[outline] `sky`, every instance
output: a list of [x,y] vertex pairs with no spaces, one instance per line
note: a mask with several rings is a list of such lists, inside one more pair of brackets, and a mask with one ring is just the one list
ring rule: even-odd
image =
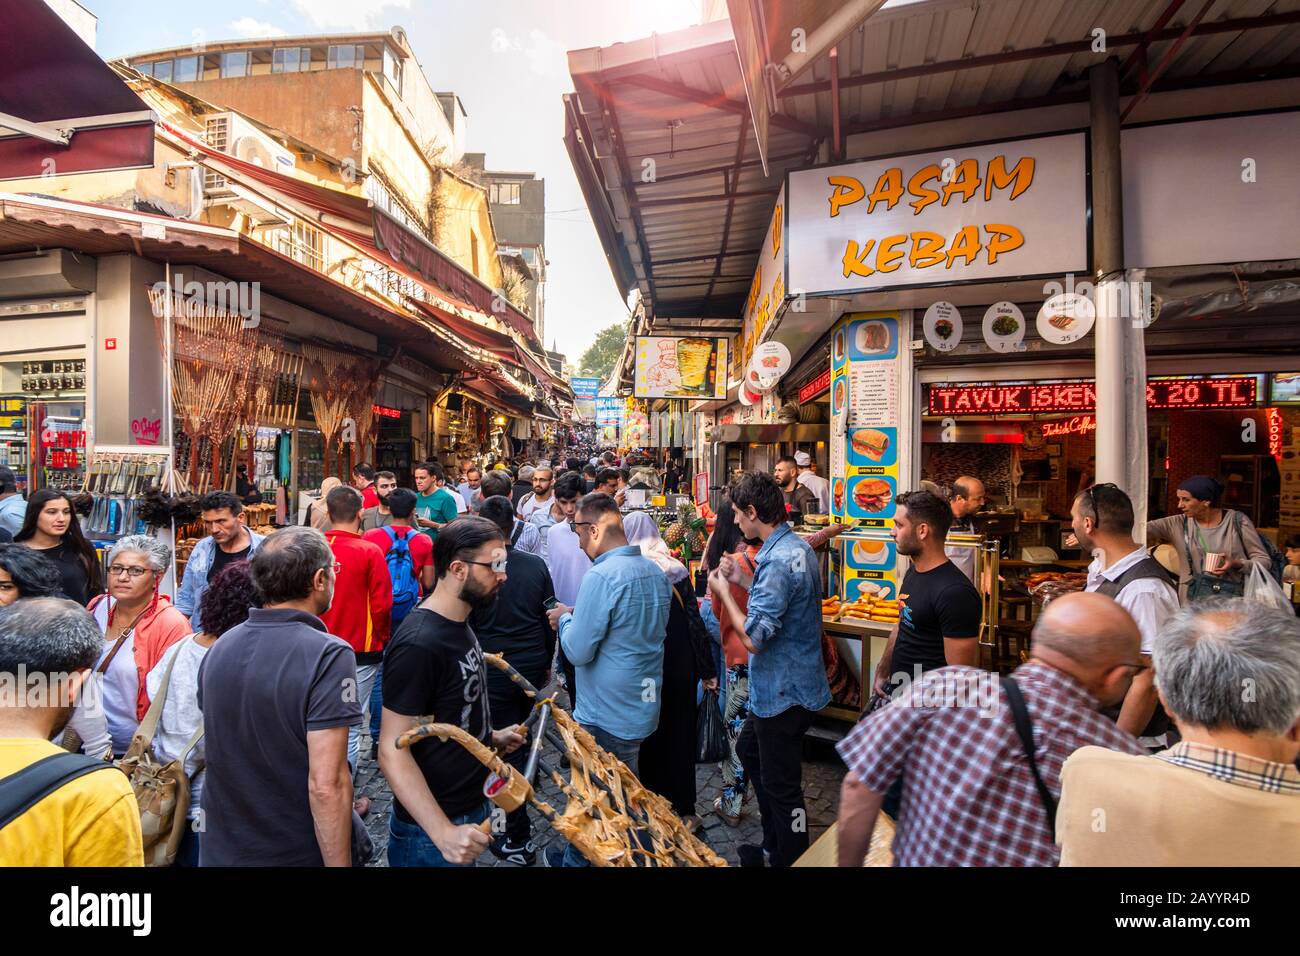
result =
[[467,152],[486,152],[488,169],[533,171],[546,180],[546,248],[548,261],[546,346],[554,340],[574,365],[600,329],[627,317],[627,308],[616,287],[564,146],[562,95],[574,89],[567,67],[566,51],[629,41],[699,23],[701,0],[318,0],[224,0],[220,3],[185,0],[80,0],[98,19],[97,52],[106,59],[183,44],[250,37],[373,30],[402,26],[433,89],[457,92],[468,114]]

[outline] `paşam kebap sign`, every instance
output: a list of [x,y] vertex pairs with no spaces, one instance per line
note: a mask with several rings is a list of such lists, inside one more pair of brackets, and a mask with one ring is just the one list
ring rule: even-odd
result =
[[1080,133],[944,150],[795,171],[788,176],[788,288],[808,295],[1087,271],[1088,267],[1086,159],[1085,137]]

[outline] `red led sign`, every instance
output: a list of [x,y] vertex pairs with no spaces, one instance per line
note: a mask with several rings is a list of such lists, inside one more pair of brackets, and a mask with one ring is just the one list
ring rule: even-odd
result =
[[374,404],[371,411],[378,416],[393,419],[400,419],[402,412],[398,409],[392,408]]
[[[1095,384],[1091,381],[1078,382],[1007,385],[933,385],[929,386],[928,415],[984,416],[1014,414],[1088,412],[1096,409]],[[1251,408],[1257,404],[1257,379],[1252,376],[1216,379],[1196,379],[1190,378],[1150,380],[1147,386],[1147,406],[1153,409],[1188,409]]]
[[818,396],[830,388],[831,372],[827,369],[815,378],[801,387],[799,391],[799,400],[801,404],[805,403]]

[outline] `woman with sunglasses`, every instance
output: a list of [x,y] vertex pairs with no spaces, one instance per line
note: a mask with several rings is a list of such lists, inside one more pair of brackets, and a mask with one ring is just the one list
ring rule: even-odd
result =
[[109,553],[108,594],[92,601],[88,608],[106,637],[95,673],[99,680],[104,712],[116,757],[124,754],[149,705],[146,678],[168,649],[192,631],[186,616],[172,606],[169,598],[158,591],[172,558],[171,548],[149,535],[130,535],[119,540]]
[[83,534],[70,497],[64,491],[42,490],[33,494],[28,501],[23,523],[14,540],[44,555],[59,566],[63,595],[85,607],[91,597],[103,592],[99,563],[94,548]]

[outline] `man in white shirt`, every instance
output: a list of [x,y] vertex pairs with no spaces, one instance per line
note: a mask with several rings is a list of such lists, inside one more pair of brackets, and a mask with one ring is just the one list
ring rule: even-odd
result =
[[549,509],[554,501],[553,488],[553,469],[548,465],[539,465],[534,469],[533,478],[533,492],[525,496],[520,500],[517,513],[519,518],[525,521],[529,520],[533,513]]
[[817,496],[819,512],[825,514],[830,514],[830,484],[826,479],[816,474],[810,455],[806,452],[800,451],[794,455],[798,471],[797,481],[811,490]]
[[[972,517],[986,505],[986,490],[982,481],[975,477],[962,475],[953,482],[949,503],[953,518],[948,533],[971,534],[977,533]],[[949,558],[974,582],[975,570],[975,548],[953,546],[945,549]]]
[[1145,746],[1164,748],[1168,720],[1159,707],[1150,659],[1156,636],[1179,609],[1178,597],[1167,572],[1133,538],[1134,514],[1130,497],[1121,489],[1110,483],[1088,487],[1077,495],[1071,508],[1072,528],[1081,548],[1095,555],[1089,567],[1087,590],[1109,595],[1134,618],[1141,635],[1140,661],[1146,666],[1135,675],[1117,718],[1117,726],[1139,738]]

